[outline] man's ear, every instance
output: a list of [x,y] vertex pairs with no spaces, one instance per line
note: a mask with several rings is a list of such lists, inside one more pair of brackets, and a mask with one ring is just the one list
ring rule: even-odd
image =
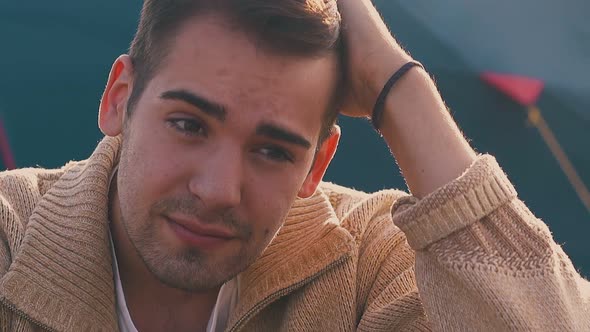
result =
[[298,197],[303,198],[311,197],[322,179],[336,151],[341,134],[341,128],[335,124],[330,135],[322,144],[316,154],[314,163],[311,169],[298,193]]
[[107,136],[117,136],[122,132],[127,103],[128,99],[132,89],[133,69],[131,58],[127,55],[121,55],[115,61],[111,69],[106,87],[102,97],[99,109],[99,117],[98,122],[100,130]]

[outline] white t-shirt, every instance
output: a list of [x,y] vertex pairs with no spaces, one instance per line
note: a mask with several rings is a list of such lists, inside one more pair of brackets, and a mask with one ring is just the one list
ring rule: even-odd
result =
[[[237,278],[233,278],[222,286],[218,294],[217,300],[210,317],[206,332],[219,332],[225,330],[229,316],[230,311],[235,305],[237,298]],[[113,269],[116,295],[117,309],[119,328],[121,332],[138,332],[130,316],[126,303],[119,272],[114,246],[111,238],[111,250],[113,258]]]

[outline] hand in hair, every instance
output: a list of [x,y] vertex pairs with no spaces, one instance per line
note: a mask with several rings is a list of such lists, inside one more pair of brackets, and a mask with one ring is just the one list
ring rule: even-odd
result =
[[369,0],[338,0],[338,7],[342,17],[342,31],[345,54],[344,63],[346,67],[347,91],[346,98],[341,113],[355,117],[370,117],[376,98],[391,74],[412,59],[398,44],[391,34],[375,8]]

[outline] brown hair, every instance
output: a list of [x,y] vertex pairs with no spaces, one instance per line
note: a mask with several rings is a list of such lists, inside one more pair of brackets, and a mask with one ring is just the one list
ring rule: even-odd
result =
[[[144,0],[138,29],[130,47],[130,57],[135,69],[134,87],[129,99],[128,108],[130,114],[147,84],[155,74],[166,56],[174,35],[188,19],[211,12],[219,12],[231,19],[237,25],[255,38],[260,46],[273,53],[315,57],[325,55],[331,52],[338,52],[340,35],[340,19],[335,0]],[[338,101],[342,83],[341,79],[335,90],[330,109],[326,110],[319,138],[320,142],[327,138],[338,114]]]

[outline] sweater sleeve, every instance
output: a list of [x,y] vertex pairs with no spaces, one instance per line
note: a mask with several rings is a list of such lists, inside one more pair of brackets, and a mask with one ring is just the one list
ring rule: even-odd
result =
[[578,274],[567,256],[553,239],[546,225],[534,216],[518,197],[515,190],[493,157],[484,154],[460,177],[420,200],[410,196],[399,199],[392,207],[393,221],[406,235],[408,242],[416,254],[415,273],[420,296],[428,319],[433,329],[443,331],[590,331],[590,284]]

